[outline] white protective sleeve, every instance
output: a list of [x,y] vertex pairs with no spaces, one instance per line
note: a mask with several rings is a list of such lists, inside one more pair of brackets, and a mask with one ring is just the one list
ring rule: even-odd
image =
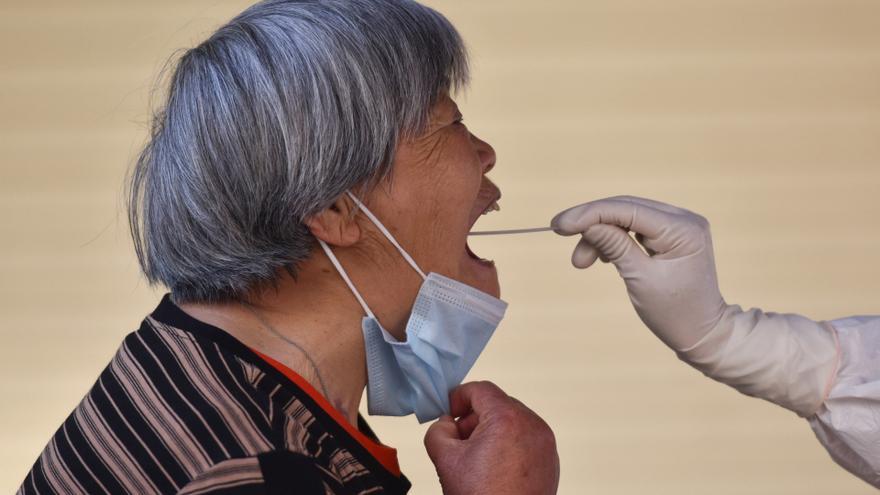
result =
[[793,411],[805,418],[815,414],[829,395],[839,367],[840,352],[835,330],[830,324],[817,322],[796,314],[766,313],[758,309],[742,310],[737,304],[725,307],[717,324],[695,345],[687,349],[678,350],[678,356],[711,378],[729,385],[747,395],[764,399]]
[[847,318],[831,322],[837,332],[841,350],[841,361],[838,374],[828,397],[817,413],[807,419],[819,440],[838,464],[875,487],[880,488],[880,317],[863,317]]

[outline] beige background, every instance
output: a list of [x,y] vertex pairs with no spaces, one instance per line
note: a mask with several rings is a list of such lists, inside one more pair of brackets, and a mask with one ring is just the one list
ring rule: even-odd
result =
[[[459,27],[473,52],[474,84],[462,102],[469,127],[496,146],[500,162],[493,176],[504,189],[503,211],[482,221],[481,228],[544,225],[557,210],[589,199],[624,193],[654,197],[699,211],[712,221],[722,288],[728,301],[825,318],[880,311],[880,237],[874,227],[880,208],[880,4],[875,0],[432,0]],[[249,2],[228,0],[127,2],[104,0],[33,2],[3,0],[0,4],[0,392],[0,492],[13,492],[52,433],[85,393],[122,339],[154,306],[160,295],[140,281],[120,208],[123,173],[144,139],[148,91],[163,60],[178,48],[192,45]],[[741,396],[685,367],[639,323],[613,270],[605,265],[580,273],[567,264],[573,240],[543,234],[474,241],[475,251],[497,260],[510,313],[470,377],[492,379],[541,413],[556,430],[562,462],[561,494],[866,494],[874,491],[833,464],[802,420],[770,404]],[[417,494],[440,492],[420,442],[424,429],[408,419],[374,419],[374,426],[388,444],[397,446]]]

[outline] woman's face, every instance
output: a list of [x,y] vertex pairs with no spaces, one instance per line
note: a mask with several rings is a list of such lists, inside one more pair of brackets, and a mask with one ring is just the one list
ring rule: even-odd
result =
[[[395,154],[392,175],[367,198],[367,204],[425,273],[436,272],[498,297],[500,289],[494,263],[481,259],[472,253],[467,245],[468,234],[481,214],[490,209],[500,197],[500,191],[485,175],[495,166],[496,156],[492,147],[472,134],[462,122],[462,116],[455,102],[449,96],[443,96],[433,109],[428,127],[422,135],[400,144]],[[385,250],[393,250],[390,244],[384,241]],[[394,250],[393,256],[400,257]]]

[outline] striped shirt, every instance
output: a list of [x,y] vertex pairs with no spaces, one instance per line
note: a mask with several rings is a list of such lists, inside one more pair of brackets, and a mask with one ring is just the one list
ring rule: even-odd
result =
[[395,451],[380,444],[361,416],[355,429],[303,379],[279,363],[254,352],[226,332],[192,318],[175,305],[167,294],[154,312],[145,319],[138,330],[128,335],[91,390],[50,440],[19,489],[18,494],[178,493],[183,494],[343,494],[406,493],[411,485],[400,472]]

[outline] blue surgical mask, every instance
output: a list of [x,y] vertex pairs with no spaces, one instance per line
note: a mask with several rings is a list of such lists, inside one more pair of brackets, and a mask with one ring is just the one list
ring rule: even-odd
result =
[[462,382],[491,337],[504,315],[508,303],[467,285],[435,273],[425,274],[378,219],[350,192],[351,198],[423,279],[406,327],[406,342],[400,342],[385,330],[372,312],[331,250],[323,241],[319,241],[323,249],[367,314],[361,322],[365,343],[368,378],[367,390],[368,410],[371,415],[403,416],[415,413],[420,424],[450,413],[449,393]]

